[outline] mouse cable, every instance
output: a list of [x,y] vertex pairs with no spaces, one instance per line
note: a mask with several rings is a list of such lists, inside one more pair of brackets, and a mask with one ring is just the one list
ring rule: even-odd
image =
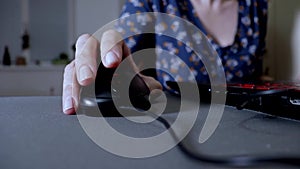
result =
[[[182,152],[192,159],[203,162],[216,164],[221,165],[225,165],[231,167],[248,167],[260,165],[265,164],[279,164],[295,166],[300,166],[300,158],[298,157],[285,157],[281,156],[273,157],[267,157],[245,156],[235,156],[221,157],[217,157],[205,155],[195,151],[188,147],[186,143],[185,144],[185,139],[184,139],[178,143],[178,146]],[[178,141],[179,139],[174,131],[171,127],[170,123],[164,118],[153,113],[149,112],[145,113],[145,114],[150,116],[158,121],[163,124],[166,129],[169,129],[170,133],[175,140]]]

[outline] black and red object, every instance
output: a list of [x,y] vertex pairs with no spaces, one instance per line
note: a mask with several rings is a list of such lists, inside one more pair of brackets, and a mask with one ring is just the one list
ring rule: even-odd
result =
[[[265,82],[261,83],[231,83],[226,85],[226,105],[233,106],[240,110],[241,109],[248,109],[270,114],[271,115],[289,118],[300,120],[300,83],[282,82]],[[208,84],[197,83],[199,90],[200,96],[201,101],[206,102],[210,102],[212,93],[211,86]],[[168,81],[167,84],[168,86],[180,95],[179,85],[187,86],[192,82],[178,82]],[[220,92],[218,91],[212,91],[215,92]]]

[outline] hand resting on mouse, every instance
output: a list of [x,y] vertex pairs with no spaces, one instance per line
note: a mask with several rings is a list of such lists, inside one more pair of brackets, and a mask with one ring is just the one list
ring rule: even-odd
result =
[[[90,84],[94,83],[96,78],[98,69],[97,64],[97,58],[99,55],[100,50],[101,52],[101,60],[103,64],[106,68],[116,68],[121,62],[123,57],[130,57],[130,49],[126,45],[122,39],[121,35],[117,32],[113,30],[109,30],[104,33],[102,37],[100,42],[95,38],[90,35],[86,34],[80,36],[76,42],[76,46],[75,59],[69,64],[65,68],[64,72],[63,89],[62,100],[63,112],[66,114],[74,114],[78,108],[79,104],[80,96],[80,90],[82,86],[87,86]],[[133,70],[138,73],[143,80],[151,92],[154,89],[162,89],[161,84],[153,78],[151,77],[140,74],[138,68],[135,64],[132,59],[129,58]]]

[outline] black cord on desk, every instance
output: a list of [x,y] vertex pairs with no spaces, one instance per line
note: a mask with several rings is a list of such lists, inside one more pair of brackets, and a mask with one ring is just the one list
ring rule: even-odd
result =
[[[267,157],[245,156],[239,156],[221,157],[217,157],[205,155],[190,149],[185,143],[184,139],[178,143],[178,146],[182,152],[192,159],[203,162],[210,163],[232,167],[248,167],[260,165],[265,164],[279,164],[296,166],[300,167],[300,157]],[[154,118],[158,121],[162,123],[165,127],[167,130],[168,128],[171,133],[171,134],[176,141],[180,140],[179,139],[176,134],[172,129],[170,124],[167,120],[162,117],[148,111],[147,115],[149,115]]]

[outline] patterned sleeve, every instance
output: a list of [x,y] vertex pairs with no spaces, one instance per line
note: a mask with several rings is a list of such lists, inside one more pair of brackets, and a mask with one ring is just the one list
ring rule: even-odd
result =
[[[138,67],[142,70],[146,67],[153,67],[155,64],[155,53],[148,52],[146,56],[144,54],[141,58],[141,55],[134,55],[134,53],[148,48],[155,48],[155,35],[147,33],[145,32],[153,32],[154,26],[153,19],[146,12],[153,12],[152,7],[152,2],[148,0],[127,0],[123,7],[121,15],[117,25],[117,31],[123,35],[125,43],[129,48],[134,57],[133,58]],[[156,73],[152,71],[144,72],[144,74],[156,77]],[[147,57],[147,61],[145,61],[145,57]]]
[[259,20],[260,38],[261,49],[262,49],[260,54],[258,55],[263,55],[265,52],[265,48],[266,44],[265,40],[266,40],[267,31],[268,13],[268,0],[257,0],[257,11]]
[[[263,57],[266,51],[266,35],[267,31],[268,9],[268,0],[244,0],[243,3],[245,2],[244,6],[246,9],[248,5],[250,10],[244,10],[244,16],[241,20],[243,30],[240,31],[244,33],[240,36],[241,40],[241,44],[239,48],[238,55],[238,60],[236,55],[230,56],[226,63],[225,67],[227,80],[233,82],[238,81],[236,82],[243,81],[251,81],[256,80],[262,75],[263,71]],[[248,29],[250,25],[253,29],[253,33],[252,30],[250,36],[248,36]],[[252,44],[248,44],[249,41]]]
[[[122,9],[122,12],[119,21],[117,25],[117,29],[123,36],[125,40],[126,45],[128,46],[132,53],[142,50],[142,49],[153,48],[155,47],[155,38],[154,34],[144,33],[147,32],[153,32],[154,28],[154,24],[149,24],[153,20],[144,12],[153,12],[151,2],[148,0],[127,0]],[[134,59],[138,66],[143,64],[143,58],[139,57]],[[147,56],[142,56],[145,57]],[[150,56],[153,57],[155,56]],[[154,63],[154,58],[153,61]]]

